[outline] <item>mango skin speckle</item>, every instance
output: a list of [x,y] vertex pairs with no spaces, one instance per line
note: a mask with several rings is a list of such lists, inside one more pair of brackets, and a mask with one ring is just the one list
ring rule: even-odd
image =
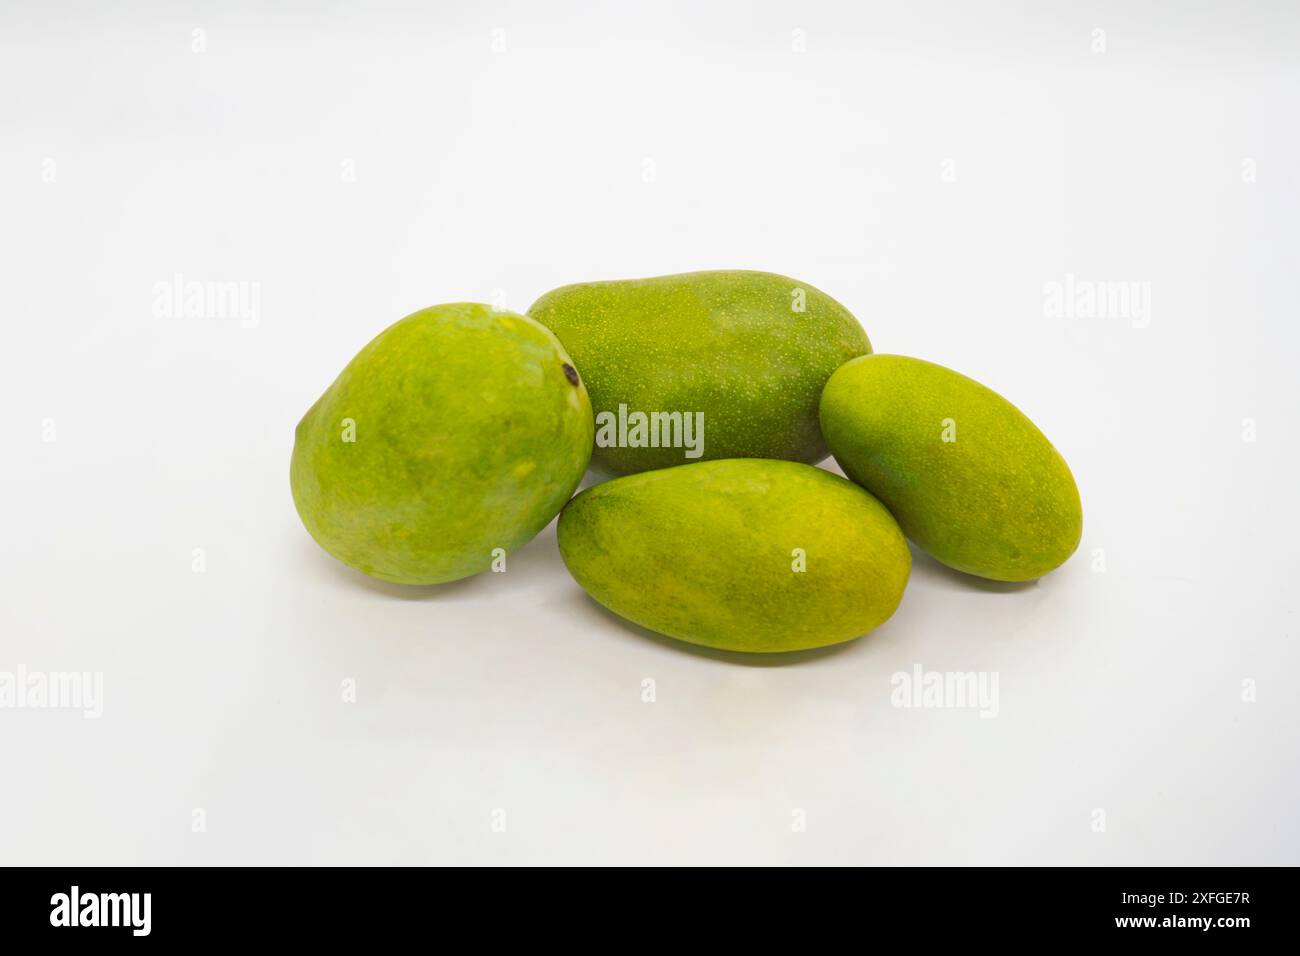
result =
[[[402,319],[375,338],[346,367],[298,424],[289,475],[295,505],[309,533],[329,554],[375,578],[405,584],[434,584],[460,579],[487,569],[498,547],[509,553],[530,540],[556,515],[581,480],[590,457],[595,426],[585,388],[564,370],[572,361],[551,333],[525,316],[496,312],[485,304],[461,303],[430,307]],[[344,419],[352,419],[355,442],[343,441]]]
[[805,282],[766,272],[723,270],[565,286],[543,295],[529,310],[529,315],[553,331],[581,368],[595,413],[617,413],[621,402],[630,411],[704,413],[703,455],[688,460],[682,448],[596,447],[591,467],[606,474],[621,475],[704,460],[744,457],[775,458],[817,463],[828,454],[818,426],[818,398],[828,378],[843,362],[872,350],[866,333],[846,307]]
[[[725,650],[768,653],[809,649],[852,640],[887,621],[899,604],[910,573],[910,552],[898,524],[872,495],[840,477],[808,465],[784,461],[749,459],[697,463],[615,479],[586,489],[567,505],[558,524],[559,549],[571,574],[594,599],[617,614],[647,628],[687,642]],[[799,548],[804,570],[796,571]]]
[[908,537],[937,560],[958,570],[989,579],[1012,582],[1033,580],[1063,564],[1076,550],[1082,536],[1082,510],[1078,489],[1067,463],[1038,428],[1011,403],[983,385],[943,366],[902,355],[872,355],[850,361],[832,376],[821,398],[821,427],[835,459],[850,478],[877,496],[890,510]]

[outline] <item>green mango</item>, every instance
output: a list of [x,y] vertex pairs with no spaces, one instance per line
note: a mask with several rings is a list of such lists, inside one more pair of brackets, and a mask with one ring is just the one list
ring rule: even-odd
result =
[[817,420],[818,398],[829,376],[845,361],[872,351],[867,335],[847,308],[805,282],[769,273],[746,271],[708,271],[637,280],[595,282],[566,286],[547,293],[531,306],[529,315],[552,330],[582,369],[596,415],[596,445],[591,466],[607,474],[621,475],[704,460],[749,457],[818,462],[828,454]]
[[534,537],[558,512],[582,478],[591,454],[594,424],[589,399],[572,361],[551,333],[528,317],[469,302],[430,307],[406,317],[377,336],[352,360],[298,424],[291,463],[291,487],[298,513],[311,536],[335,558],[378,579],[405,584],[441,583],[473,575]]
[[1082,535],[1082,509],[1077,487],[1067,463],[1037,427],[1011,403],[978,382],[932,362],[896,355],[874,355],[852,360],[833,374],[821,398],[821,426],[833,455],[848,476],[878,497],[891,511],[909,538],[940,562],[964,572],[999,581],[1027,581],[1057,568],[1076,550]]
[[780,652],[820,647],[852,640],[885,622],[898,606],[909,576],[911,555],[895,520],[873,496],[840,477],[809,465],[775,460],[743,459],[694,463],[615,479],[586,489],[565,507],[558,524],[559,549],[571,574],[594,599],[617,614],[654,631],[692,643],[731,651]]

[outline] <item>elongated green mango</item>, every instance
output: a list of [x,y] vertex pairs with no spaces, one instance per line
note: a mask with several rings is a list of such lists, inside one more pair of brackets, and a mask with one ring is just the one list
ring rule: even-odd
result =
[[828,454],[817,421],[818,398],[829,376],[845,361],[871,351],[870,340],[851,313],[828,295],[803,282],[775,274],[749,271],[708,271],[637,280],[596,282],[566,286],[547,293],[530,308],[529,315],[553,331],[582,370],[596,417],[596,444],[591,467],[609,474],[620,475],[703,460],[745,457],[774,458],[816,463]]
[[569,572],[596,601],[631,621],[668,636],[719,649],[758,652],[791,651],[841,643],[865,634],[889,618],[900,602],[910,571],[910,551],[896,522],[874,497],[844,479],[815,467],[792,462],[748,459],[697,463],[620,478],[588,488],[567,504],[558,524],[558,543]]
[[848,362],[830,378],[820,403],[821,426],[832,453],[847,475],[880,499],[890,510],[908,537],[937,560],[964,572],[1000,581],[1032,580],[1058,567],[1077,549],[1082,533],[1082,507],[1074,478],[1064,459],[1035,425],[1012,404],[980,383],[934,363],[898,355],[871,355]]
[[528,318],[470,302],[431,307],[408,316],[381,333],[354,358],[298,424],[291,464],[291,488],[300,517],[313,538],[334,557],[376,578],[404,584],[442,583],[475,574],[535,536],[559,511],[581,479],[590,456],[594,426],[589,401],[574,365],[550,332]]

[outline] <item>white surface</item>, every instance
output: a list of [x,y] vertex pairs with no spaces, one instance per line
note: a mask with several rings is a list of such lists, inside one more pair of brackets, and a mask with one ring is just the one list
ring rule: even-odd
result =
[[[61,710],[0,710],[0,861],[16,863],[668,862],[801,863],[1300,863],[1296,396],[1300,15],[1293,4],[1067,4],[654,3],[642,11],[512,4],[302,5],[294,15],[255,4],[7,4],[0,15],[0,160],[4,528],[0,670],[102,671],[103,718]],[[355,351],[392,320],[430,303],[498,297],[517,310],[560,283],[732,266],[780,271],[824,288],[858,314],[878,350],[914,354],[964,370],[1019,403],[1065,453],[1081,485],[1087,526],[1079,554],[1032,588],[985,587],[920,559],[900,612],[875,634],[841,649],[781,662],[707,654],[624,625],[589,601],[563,570],[550,528],[495,574],[423,591],[372,583],[321,553],[296,520],[286,480],[294,424]],[[914,667],[998,674],[999,715],[892,707],[890,676]],[[1150,282],[1151,321],[1047,318],[1043,285],[1066,278]],[[154,283],[186,280],[259,283],[260,320],[155,318]]]

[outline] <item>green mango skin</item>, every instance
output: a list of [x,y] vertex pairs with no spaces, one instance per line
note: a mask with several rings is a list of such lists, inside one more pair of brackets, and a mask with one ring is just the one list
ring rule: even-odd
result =
[[[562,287],[545,294],[529,309],[529,315],[553,331],[582,370],[597,416],[606,411],[617,417],[620,403],[630,412],[704,413],[703,455],[688,459],[682,447],[601,447],[599,423],[592,467],[608,475],[623,475],[698,461],[744,457],[771,458],[817,463],[828,454],[818,426],[818,398],[829,376],[845,361],[872,351],[866,333],[847,309],[809,284],[775,274],[750,271],[708,271],[636,280],[593,282]],[[795,311],[795,290],[803,290],[803,312]]]
[[[821,398],[821,427],[835,459],[850,478],[877,496],[891,511],[908,537],[937,560],[958,570],[989,579],[1011,582],[1030,581],[1058,567],[1076,551],[1083,530],[1079,491],[1067,463],[1037,427],[1011,403],[978,382],[937,364],[899,355],[871,355],[847,363],[832,376]],[[955,422],[955,441],[943,441],[946,419]]]
[[[768,653],[809,649],[852,640],[885,622],[898,606],[910,573],[911,555],[898,524],[874,497],[841,477],[805,464],[773,460],[745,459],[697,463],[615,479],[586,489],[567,505],[558,524],[559,549],[572,576],[595,600],[617,614],[644,627],[687,642],[725,650]],[[795,572],[795,549],[803,549],[806,570]]]
[[[374,578],[404,584],[435,584],[467,577],[488,568],[498,547],[509,553],[535,536],[556,515],[581,480],[591,455],[594,424],[589,398],[570,358],[549,331],[526,317],[470,302],[429,307],[395,323],[361,350],[298,424],[291,464],[291,486],[298,513],[313,538],[334,557]],[[354,420],[354,442],[343,441],[345,419]]]

